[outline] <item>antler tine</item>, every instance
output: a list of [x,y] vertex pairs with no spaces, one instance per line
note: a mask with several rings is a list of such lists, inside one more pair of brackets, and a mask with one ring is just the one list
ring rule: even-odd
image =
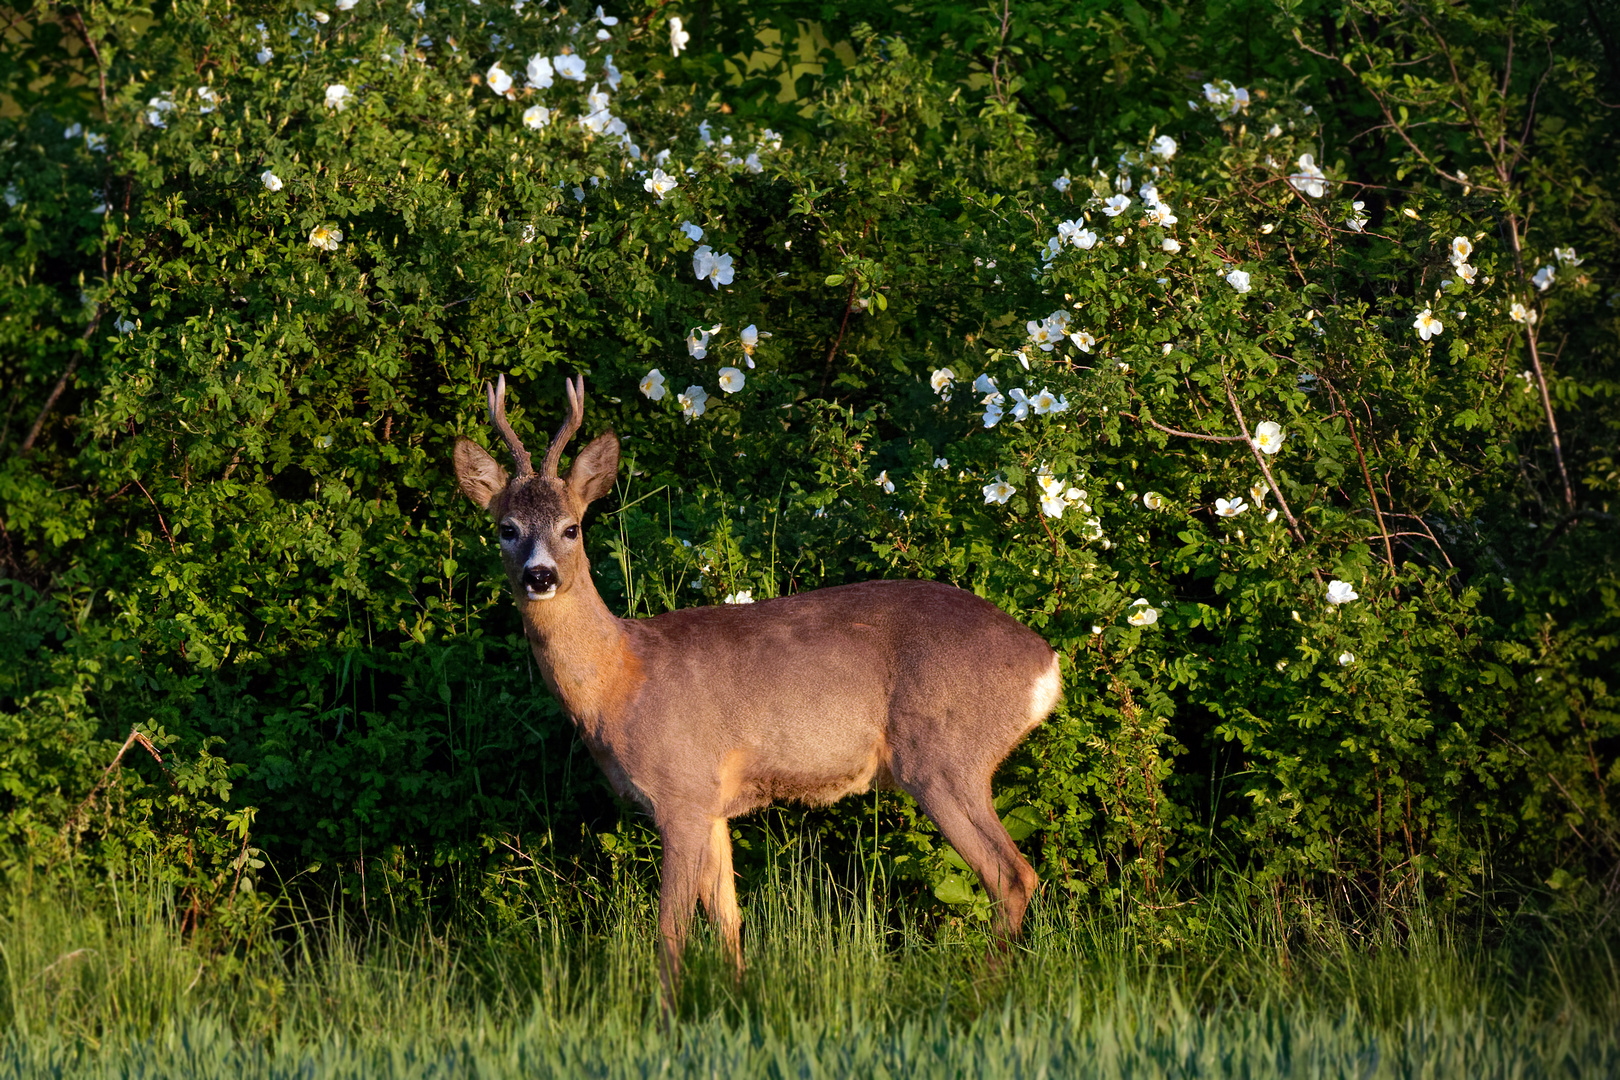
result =
[[506,417],[504,405],[505,387],[504,374],[500,374],[494,386],[486,385],[490,425],[506,444],[516,464],[518,478],[525,477],[533,472],[530,454],[523,446]]
[[579,375],[571,380],[565,378],[565,388],[569,405],[569,413],[547,450],[541,475],[550,478],[557,478],[562,449],[582,425],[584,413],[584,393],[583,376]]

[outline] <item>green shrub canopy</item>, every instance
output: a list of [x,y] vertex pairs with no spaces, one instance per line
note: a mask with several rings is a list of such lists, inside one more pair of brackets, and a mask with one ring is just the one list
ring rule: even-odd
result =
[[[1607,682],[1616,654],[1613,152],[1591,39],[1534,5],[1269,12],[1242,81],[1177,65],[1217,61],[1249,8],[1211,6],[1206,19],[1039,4],[993,18],[951,5],[796,25],[785,11],[651,4],[614,13],[529,3],[344,0],[332,9],[187,1],[148,16],[131,7],[39,8],[7,50],[0,300],[7,417],[0,480],[6,583],[0,687],[0,824],[14,864],[69,841],[117,858],[156,848],[184,881],[234,890],[259,849],[299,867],[397,851],[457,860],[623,848],[631,835],[532,669],[484,520],[456,493],[449,450],[460,435],[491,445],[481,387],[505,373],[513,425],[533,450],[562,416],[562,377],[586,375],[585,438],[612,427],[625,445],[618,487],[586,527],[599,589],[625,615],[768,597],[868,577],[931,578],[973,589],[1035,628],[1062,654],[1066,702],[1004,770],[997,806],[1048,882],[1083,895],[1192,887],[1211,859],[1312,888],[1465,895],[1499,877],[1576,880],[1614,865],[1618,714]],[[876,842],[896,873],[982,914],[984,896],[911,803],[891,797],[809,816],[829,846]],[[137,744],[121,779],[84,802],[133,727],[168,755],[168,778]],[[1531,70],[1502,44],[1514,36],[1556,57]]]

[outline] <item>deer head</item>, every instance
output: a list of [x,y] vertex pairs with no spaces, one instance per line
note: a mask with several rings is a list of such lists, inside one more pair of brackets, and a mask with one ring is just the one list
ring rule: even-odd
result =
[[550,600],[577,587],[590,588],[589,564],[583,548],[582,523],[588,505],[611,489],[618,468],[619,444],[611,430],[597,437],[576,456],[566,479],[559,478],[558,467],[563,448],[582,424],[584,400],[583,376],[565,382],[570,412],[550,444],[539,473],[533,470],[530,457],[506,418],[504,374],[486,392],[491,428],[505,443],[517,468],[511,477],[489,453],[471,439],[458,439],[454,455],[455,470],[463,493],[497,522],[502,560],[512,589],[520,604]]

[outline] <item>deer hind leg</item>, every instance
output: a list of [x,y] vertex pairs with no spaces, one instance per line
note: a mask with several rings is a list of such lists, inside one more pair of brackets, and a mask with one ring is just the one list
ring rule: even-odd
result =
[[924,810],[940,829],[949,842],[980,878],[994,902],[994,929],[1003,949],[1019,934],[1024,915],[1038,884],[1036,873],[1019,851],[996,814],[987,781],[978,796],[966,796],[943,785],[913,793]]
[[728,820],[722,816],[712,820],[701,877],[701,899],[705,910],[720,936],[725,955],[733,969],[734,976],[740,978],[744,966],[740,944],[740,911],[738,906]]

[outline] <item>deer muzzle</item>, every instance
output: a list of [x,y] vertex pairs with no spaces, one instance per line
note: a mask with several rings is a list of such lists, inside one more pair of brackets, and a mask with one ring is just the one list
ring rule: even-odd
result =
[[529,600],[546,600],[556,596],[558,577],[556,569],[550,565],[534,564],[525,567],[521,579],[521,583]]

